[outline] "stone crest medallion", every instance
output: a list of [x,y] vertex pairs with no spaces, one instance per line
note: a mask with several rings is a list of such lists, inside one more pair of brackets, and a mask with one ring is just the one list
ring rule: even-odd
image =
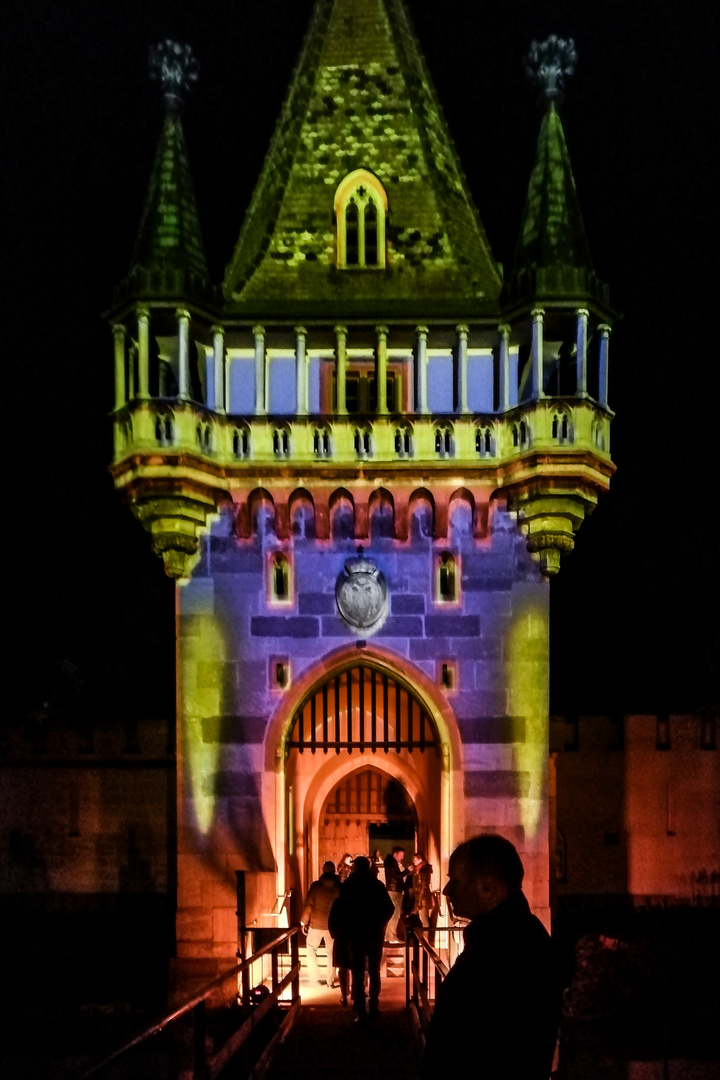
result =
[[339,576],[336,586],[336,602],[341,617],[354,633],[371,634],[380,629],[387,615],[387,586],[382,572],[378,570],[374,561],[364,557],[362,547],[359,547],[357,557],[346,560],[345,573]]

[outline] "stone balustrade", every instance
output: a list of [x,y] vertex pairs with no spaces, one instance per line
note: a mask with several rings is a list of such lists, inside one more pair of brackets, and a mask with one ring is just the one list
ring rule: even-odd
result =
[[290,461],[295,465],[325,467],[363,463],[389,464],[412,471],[419,463],[430,464],[497,467],[498,463],[529,452],[590,452],[610,460],[610,414],[589,399],[546,398],[510,409],[504,415],[492,414],[429,416],[386,416],[242,417],[215,413],[191,403],[163,400],[138,400],[117,411],[115,418],[115,463],[133,454],[189,454],[226,467]]

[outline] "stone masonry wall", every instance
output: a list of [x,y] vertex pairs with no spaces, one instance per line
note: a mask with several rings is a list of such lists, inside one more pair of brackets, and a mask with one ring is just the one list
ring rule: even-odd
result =
[[[311,518],[298,516],[287,542],[276,539],[271,504],[259,509],[250,540],[236,538],[231,512],[219,517],[205,541],[191,581],[179,589],[179,669],[182,733],[179,739],[179,953],[188,956],[220,956],[235,939],[235,870],[250,871],[267,903],[277,861],[284,859],[275,842],[275,795],[264,743],[269,725],[298,680],[336,649],[358,643],[337,612],[334,590],[345,561],[356,553],[351,524],[335,517],[330,541],[314,539]],[[436,543],[422,507],[414,513],[408,541],[401,543],[386,533],[381,512],[373,518],[365,555],[374,560],[388,582],[389,614],[384,626],[367,642],[397,657],[397,669],[412,685],[414,672],[422,674],[451,707],[460,749],[451,763],[453,819],[450,830],[453,844],[483,829],[497,829],[516,842],[526,865],[526,891],[538,911],[548,905],[547,792],[548,587],[530,557],[513,515],[498,509],[491,513],[487,537],[479,541],[472,536],[470,508],[460,504],[453,513],[447,539]],[[436,563],[448,551],[455,558],[459,585],[457,602],[440,603],[436,594]],[[290,599],[286,604],[271,600],[271,562],[275,552],[282,551],[291,565]],[[273,684],[276,662],[289,665],[289,684],[282,689]],[[454,668],[455,688],[441,687],[441,663]]]

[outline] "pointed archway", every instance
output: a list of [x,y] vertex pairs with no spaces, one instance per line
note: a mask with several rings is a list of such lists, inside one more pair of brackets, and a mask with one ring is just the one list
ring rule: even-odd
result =
[[[451,834],[449,796],[450,749],[442,728],[447,716],[424,691],[423,680],[410,668],[403,670],[395,657],[393,666],[373,652],[344,652],[333,666],[326,661],[314,679],[307,679],[286,720],[283,740],[276,753],[282,755],[285,834],[281,840],[286,887],[292,890],[295,906],[321,868],[329,828],[328,807],[335,806],[335,843],[328,857],[336,861],[345,852],[369,851],[370,827],[392,836],[393,816],[372,801],[372,784],[377,797],[389,795],[394,783],[413,822],[409,831],[405,822],[407,848],[416,845],[426,851],[439,872],[446,858]],[[366,808],[353,814],[347,804],[342,828],[338,830],[338,803],[331,803],[332,793],[360,791],[366,783]],[[341,851],[335,849],[344,827],[346,839]]]
[[377,848],[383,857],[391,851],[394,844],[399,843],[409,849],[415,850],[418,825],[416,809],[403,786],[396,778],[369,764],[361,764],[354,771],[346,774],[337,782],[325,799],[318,818],[318,866],[330,859],[337,864],[344,853],[371,856]]

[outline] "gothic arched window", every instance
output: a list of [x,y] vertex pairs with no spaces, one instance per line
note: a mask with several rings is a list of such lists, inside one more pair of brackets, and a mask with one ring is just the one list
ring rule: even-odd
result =
[[337,226],[337,266],[344,269],[380,269],[385,267],[385,222],[388,206],[387,197],[384,187],[373,174],[363,169],[358,169],[346,176],[337,189],[335,197],[335,211]]
[[354,445],[357,456],[364,458],[370,457],[372,452],[372,445],[370,431],[369,427],[359,427],[355,429],[354,440]]
[[485,427],[480,427],[476,428],[475,437],[475,445],[477,453],[481,457],[493,457],[495,453],[495,448],[493,430],[490,426]]
[[451,603],[457,600],[457,570],[455,560],[450,553],[445,553],[439,558],[437,569],[437,597],[440,602],[447,603]]
[[285,555],[281,553],[275,553],[272,558],[270,568],[270,597],[273,602],[286,604],[291,602],[291,587],[290,564]]
[[250,449],[250,437],[249,430],[244,426],[233,430],[233,453],[234,457],[243,459],[249,457]]
[[573,442],[571,423],[568,414],[564,411],[553,414],[552,427],[552,437],[555,442],[562,443]]
[[452,428],[448,425],[441,424],[436,427],[435,434],[435,452],[438,457],[449,457],[453,455],[453,435]]

